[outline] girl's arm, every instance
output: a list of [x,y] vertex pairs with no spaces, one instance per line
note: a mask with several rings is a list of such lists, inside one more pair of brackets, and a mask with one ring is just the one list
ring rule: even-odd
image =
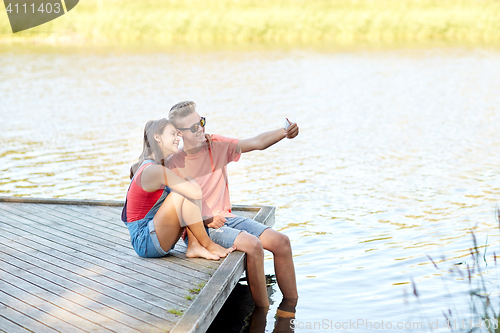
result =
[[193,178],[189,177],[182,178],[178,176],[172,171],[160,165],[149,165],[143,170],[141,178],[141,184],[144,190],[151,192],[158,190],[163,185],[169,186],[174,191],[189,199],[196,200],[202,199],[202,192],[200,186]]

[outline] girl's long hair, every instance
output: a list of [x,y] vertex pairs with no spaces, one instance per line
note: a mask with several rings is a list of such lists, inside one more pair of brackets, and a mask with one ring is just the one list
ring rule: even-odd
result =
[[151,159],[155,161],[155,163],[165,166],[163,153],[158,143],[155,141],[154,136],[156,134],[162,135],[165,128],[170,122],[165,118],[155,120],[151,120],[147,122],[144,129],[143,146],[143,150],[140,156],[138,161],[131,166],[130,171],[130,179],[132,179],[134,175],[137,171],[142,163],[147,159]]

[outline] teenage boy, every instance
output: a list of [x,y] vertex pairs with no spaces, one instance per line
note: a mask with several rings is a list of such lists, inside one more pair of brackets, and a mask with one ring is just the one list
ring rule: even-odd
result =
[[234,246],[247,254],[247,277],[250,289],[256,306],[263,307],[269,307],[264,270],[264,249],[271,251],[274,256],[274,264],[277,281],[285,299],[298,299],[298,294],[290,241],[287,236],[251,219],[240,217],[232,214],[227,180],[227,163],[234,161],[238,161],[242,153],[265,149],[285,138],[292,139],[298,135],[299,129],[296,123],[290,123],[287,129],[282,128],[272,131],[262,133],[252,138],[242,140],[213,135],[211,144],[207,145],[204,129],[206,120],[195,111],[196,104],[190,100],[173,105],[169,113],[169,119],[179,131],[179,135],[183,140],[184,148],[174,155],[167,161],[167,166],[178,174],[192,176],[200,185],[203,193],[202,206],[202,213],[210,238],[221,246],[228,247]]

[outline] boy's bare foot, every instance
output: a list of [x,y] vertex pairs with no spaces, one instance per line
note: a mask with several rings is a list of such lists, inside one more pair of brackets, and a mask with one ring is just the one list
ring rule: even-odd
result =
[[217,255],[212,253],[202,246],[200,243],[196,242],[190,242],[186,252],[186,256],[190,258],[203,258],[211,260],[218,260],[221,258]]
[[226,257],[229,253],[233,252],[236,248],[234,246],[230,248],[227,248],[227,249],[217,244],[212,242],[207,248],[207,250],[211,252],[211,253],[219,256],[220,257]]

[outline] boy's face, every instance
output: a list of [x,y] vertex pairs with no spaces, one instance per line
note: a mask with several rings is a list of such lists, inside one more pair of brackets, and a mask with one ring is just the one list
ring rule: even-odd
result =
[[189,128],[192,128],[195,124],[200,124],[201,118],[199,114],[196,111],[183,118],[178,120],[177,125],[177,129],[181,128],[183,130],[179,130],[179,136],[183,138],[184,142],[186,142],[193,146],[197,146],[206,141],[205,136],[205,131],[204,127],[198,126],[197,132],[193,133]]

